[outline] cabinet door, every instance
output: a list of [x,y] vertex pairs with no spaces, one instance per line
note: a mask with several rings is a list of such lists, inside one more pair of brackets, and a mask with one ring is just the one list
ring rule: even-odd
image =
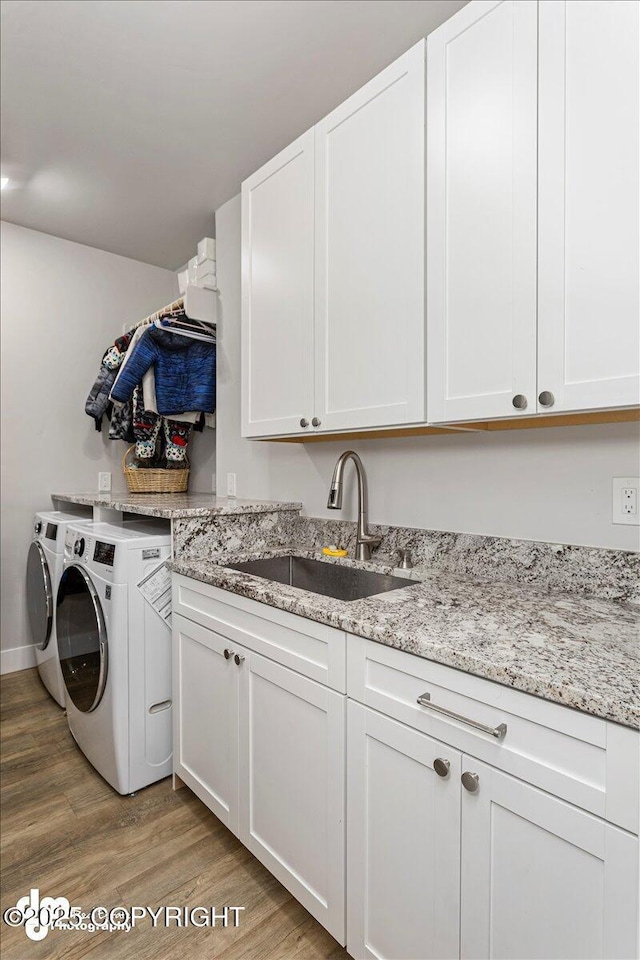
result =
[[345,943],[344,888],[345,880],[344,789],[345,697],[256,654],[248,652],[240,667],[240,839],[249,849],[330,933],[341,943]]
[[242,184],[242,436],[254,437],[301,432],[301,418],[310,423],[313,409],[314,173],[314,133],[311,129]]
[[461,957],[466,958],[508,958],[512,960],[587,958],[624,958],[637,956],[638,892],[638,838],[552,796],[481,763],[465,756],[462,770],[479,776],[477,792],[462,791],[462,856]]
[[[537,3],[533,0],[478,0],[464,8],[427,38],[427,297],[428,421],[440,422],[516,416],[520,413],[536,413],[536,231]],[[526,406],[513,406],[515,397],[525,397]]]
[[[458,957],[459,947],[460,813],[460,782],[461,754],[445,745],[349,700],[348,707],[348,835],[347,948],[352,957],[397,960]],[[434,763],[438,758],[449,762],[449,771],[445,779],[435,774]]]
[[425,87],[425,45],[423,40],[319,123],[316,128],[316,395],[315,414],[324,430],[390,425],[425,420],[424,187]]
[[542,0],[540,7],[539,200],[539,391],[553,394],[538,410],[572,410],[630,405],[640,403],[639,235],[639,160],[638,119],[640,91],[639,64],[639,5],[637,0]]
[[174,770],[179,776],[220,820],[237,835],[238,829],[238,673],[232,659],[225,658],[224,651],[230,648],[229,640],[174,613],[173,620]]

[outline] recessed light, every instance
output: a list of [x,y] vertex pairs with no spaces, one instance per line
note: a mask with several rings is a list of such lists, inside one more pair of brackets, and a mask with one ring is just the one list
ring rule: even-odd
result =
[[7,177],[1,177],[0,180],[0,189],[2,190],[7,186],[9,182],[9,178]]

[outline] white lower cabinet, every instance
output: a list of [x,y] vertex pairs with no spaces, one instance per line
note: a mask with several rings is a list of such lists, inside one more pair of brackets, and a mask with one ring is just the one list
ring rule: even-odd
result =
[[334,937],[344,944],[345,788],[344,784],[345,706],[346,697],[257,654],[248,652],[240,667],[240,772],[239,785],[240,839],[248,848]]
[[345,944],[345,696],[174,612],[174,696],[175,702],[174,771],[185,783],[339,942]]
[[349,700],[348,707],[347,949],[353,957],[442,960],[459,956],[460,811],[459,796],[461,754],[424,735]]
[[[637,956],[638,838],[590,814],[465,755],[463,759],[463,779],[462,799],[461,906],[460,954],[466,960],[485,958],[565,960],[569,958],[633,958]],[[463,788],[466,781],[473,792]]]
[[356,960],[574,960],[619,960],[638,957],[639,848],[638,827],[640,753],[638,732],[496,684],[185,578],[174,576],[174,771]]
[[465,960],[559,960],[637,958],[638,838],[580,809],[353,701],[348,702],[347,915],[347,950],[358,960],[445,960],[459,956]]
[[229,642],[219,635],[174,613],[173,627],[174,771],[224,824],[237,835],[238,831],[238,675],[232,658],[224,655],[225,650],[229,653]]
[[[638,794],[638,733],[358,637],[348,637],[347,949],[357,960],[424,960],[459,957],[465,960],[559,960],[636,958],[638,948],[638,836],[549,791],[572,795],[637,830]],[[501,766],[518,771],[519,777],[508,774]],[[491,765],[477,758],[490,755]]]

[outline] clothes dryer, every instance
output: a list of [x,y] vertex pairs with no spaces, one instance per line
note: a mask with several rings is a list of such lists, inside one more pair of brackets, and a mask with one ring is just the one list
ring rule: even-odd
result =
[[171,540],[168,527],[148,522],[126,522],[119,524],[80,524],[68,527],[64,567],[58,590],[56,620],[61,669],[65,690],[69,728],[77,744],[97,771],[121,794],[129,794],[172,773],[171,628],[144,597],[138,585],[170,556]]

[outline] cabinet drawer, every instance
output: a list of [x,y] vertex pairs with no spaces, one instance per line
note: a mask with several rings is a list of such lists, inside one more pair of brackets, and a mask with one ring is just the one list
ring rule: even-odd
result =
[[181,575],[173,574],[173,611],[216,632],[221,635],[342,693],[346,691],[345,633],[335,629]]
[[[349,637],[347,648],[347,692],[350,697],[450,745],[637,834],[638,830],[639,768],[639,732],[574,710],[359,637]],[[491,730],[505,723],[507,731],[501,740],[474,726],[475,722]],[[431,706],[444,708],[465,719],[458,719],[436,712]],[[418,697],[426,699],[426,705],[418,704]]]

